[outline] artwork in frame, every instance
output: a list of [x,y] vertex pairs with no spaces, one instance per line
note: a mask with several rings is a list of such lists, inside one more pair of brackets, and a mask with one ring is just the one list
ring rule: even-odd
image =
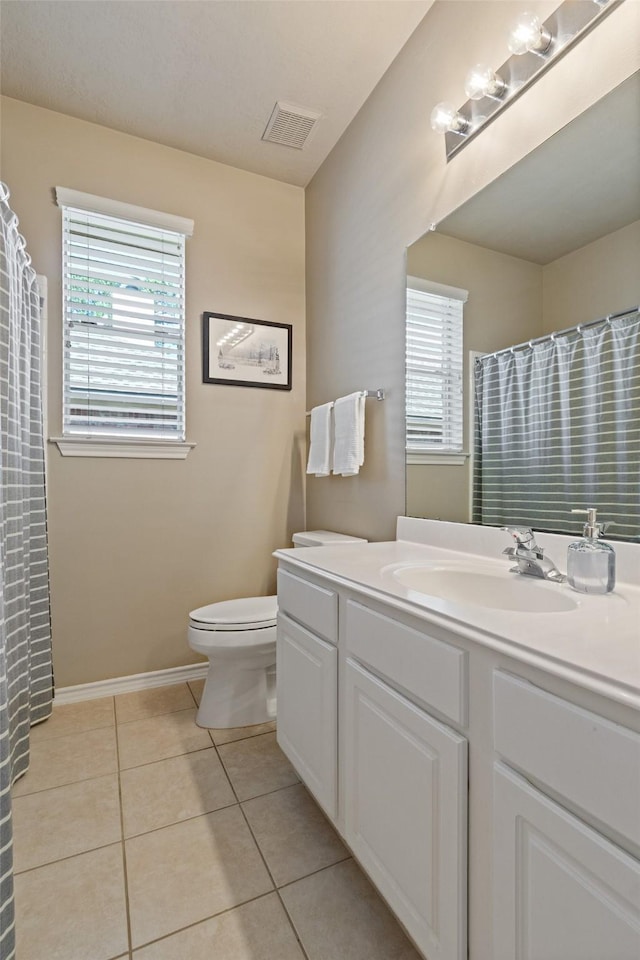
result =
[[290,390],[292,383],[292,325],[209,312],[204,312],[203,317],[203,382],[208,383]]

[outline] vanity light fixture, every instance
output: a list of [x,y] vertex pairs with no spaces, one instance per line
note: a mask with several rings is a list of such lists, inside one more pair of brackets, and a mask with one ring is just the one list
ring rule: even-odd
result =
[[519,56],[529,52],[542,56],[548,56],[552,45],[553,37],[550,31],[546,28],[535,14],[525,12],[519,16],[513,25],[509,34],[508,47],[511,53]]
[[477,64],[468,72],[465,82],[465,92],[470,100],[479,100],[486,96],[499,101],[506,95],[508,88],[504,80],[490,67],[484,64]]
[[523,12],[513,25],[507,43],[512,56],[496,70],[485,64],[476,64],[467,75],[464,87],[468,100],[458,109],[446,102],[439,103],[431,113],[431,126],[434,131],[444,134],[447,161],[479,133],[496,115],[524,92],[553,63],[616,7],[623,0],[594,0],[587,2],[564,1],[544,22],[535,14]]
[[465,135],[469,128],[469,121],[463,117],[452,105],[446,102],[440,102],[433,110],[431,114],[430,121],[432,129],[439,133],[451,132],[460,135]]

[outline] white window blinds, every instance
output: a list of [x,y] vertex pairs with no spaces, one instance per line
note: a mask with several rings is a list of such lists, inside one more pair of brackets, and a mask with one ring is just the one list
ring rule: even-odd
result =
[[461,452],[463,443],[463,308],[468,292],[429,283],[415,278],[408,278],[406,318],[406,414],[407,452],[413,454],[441,452]]
[[63,435],[184,440],[185,427],[184,404],[184,340],[185,234],[71,206],[63,206],[64,361],[63,404]]

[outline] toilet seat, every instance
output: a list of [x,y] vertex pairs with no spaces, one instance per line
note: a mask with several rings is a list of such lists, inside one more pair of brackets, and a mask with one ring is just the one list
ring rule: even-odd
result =
[[276,626],[277,607],[277,596],[272,596],[243,598],[210,604],[194,610],[190,612],[189,617],[190,626],[198,630],[215,632],[236,633],[246,631],[253,631],[271,628]]

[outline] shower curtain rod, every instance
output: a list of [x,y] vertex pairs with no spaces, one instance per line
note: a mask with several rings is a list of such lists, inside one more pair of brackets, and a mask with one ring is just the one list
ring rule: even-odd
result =
[[547,341],[576,332],[579,333],[583,330],[599,324],[605,324],[617,319],[620,319],[638,312],[640,310],[640,306],[636,306],[614,314],[610,314],[602,318],[590,321],[543,336],[475,358],[475,362],[478,363],[505,353],[514,353],[519,350],[522,350]]

